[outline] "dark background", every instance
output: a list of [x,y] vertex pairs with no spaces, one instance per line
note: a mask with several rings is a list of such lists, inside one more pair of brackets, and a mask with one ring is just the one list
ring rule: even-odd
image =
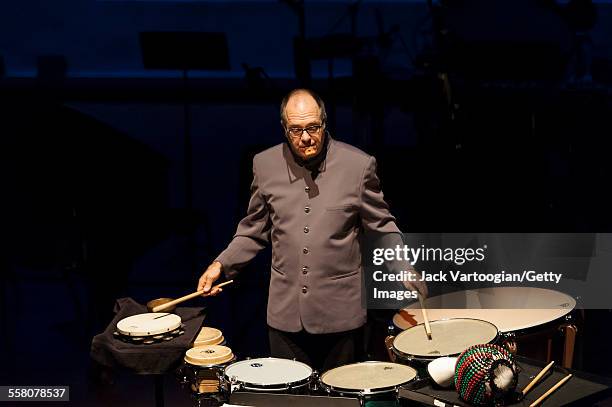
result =
[[[450,0],[439,2],[413,1],[169,1],[21,0],[0,4],[0,250],[1,384],[69,384],[74,404],[151,405],[150,379],[118,374],[112,386],[93,369],[89,356],[90,339],[110,322],[115,298],[130,296],[143,303],[152,298],[183,295],[195,289],[200,271],[226,246],[247,206],[252,154],[282,141],[278,107],[282,95],[296,86],[312,86],[327,102],[331,135],[377,156],[385,196],[403,232],[611,232],[612,226],[610,186],[611,161],[612,5],[606,2],[527,0],[502,1]],[[246,357],[267,354],[265,311],[269,268],[267,255],[261,255],[221,297],[189,303],[208,306],[207,325],[221,328],[235,352]],[[612,376],[608,331],[609,310],[587,310],[574,366],[592,372]],[[170,376],[166,381],[172,398],[176,385]]]

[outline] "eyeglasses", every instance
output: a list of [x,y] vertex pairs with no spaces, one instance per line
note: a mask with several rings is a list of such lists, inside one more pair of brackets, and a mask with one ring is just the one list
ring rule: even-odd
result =
[[300,138],[305,130],[310,136],[319,135],[324,126],[322,124],[320,125],[312,125],[305,128],[295,127],[293,127],[286,129],[286,133],[291,137],[294,138]]

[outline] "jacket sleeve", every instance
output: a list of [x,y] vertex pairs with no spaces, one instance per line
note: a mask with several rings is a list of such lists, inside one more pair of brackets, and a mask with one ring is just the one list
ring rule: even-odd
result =
[[[363,226],[366,232],[370,232],[369,235],[374,247],[385,248],[393,248],[404,245],[402,234],[396,224],[395,219],[389,210],[388,204],[385,201],[380,185],[379,179],[376,173],[376,161],[374,157],[370,157],[362,178],[361,197],[360,214]],[[384,263],[387,271],[395,274],[405,270],[416,271],[409,261],[395,260]],[[427,296],[428,289],[425,283],[417,281],[418,282],[404,282],[402,285],[406,288],[418,290],[422,295]]]
[[360,195],[361,195],[360,214],[363,226],[366,231],[370,231],[384,233],[400,233],[393,216],[390,212],[387,204],[384,199],[383,193],[380,187],[379,179],[376,173],[376,161],[374,157],[370,157],[363,173]]
[[251,195],[246,215],[239,223],[235,234],[232,240],[226,249],[215,259],[222,264],[224,272],[227,278],[232,278],[238,273],[239,269],[246,265],[250,261],[269,243],[270,237],[271,222],[267,205],[263,197],[259,186],[255,160],[253,162],[253,181],[251,185]]

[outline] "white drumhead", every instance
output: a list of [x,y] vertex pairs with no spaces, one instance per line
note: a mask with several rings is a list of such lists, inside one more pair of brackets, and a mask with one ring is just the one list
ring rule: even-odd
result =
[[458,318],[454,319],[433,321],[430,323],[432,340],[428,338],[423,324],[409,328],[397,335],[393,342],[394,348],[401,353],[417,357],[432,358],[456,355],[471,346],[478,344],[484,344],[492,342],[498,336],[498,329],[492,324],[482,320]]
[[342,389],[358,391],[367,391],[392,387],[400,385],[411,381],[416,377],[417,373],[412,367],[395,363],[373,361],[347,365],[332,369],[323,374],[320,379],[322,383],[336,389]]
[[[502,332],[513,332],[545,324],[563,317],[573,310],[576,305],[575,299],[564,293],[557,291],[532,287],[493,287],[474,290],[460,291],[429,298],[425,302],[430,320],[457,318],[470,318],[484,320],[492,323]],[[395,314],[393,318],[394,325],[401,329],[406,329],[423,322],[421,310],[417,302]],[[460,309],[457,304],[461,305]]]
[[307,365],[300,362],[287,359],[273,358],[257,358],[234,363],[228,366],[225,370],[225,375],[229,378],[235,377],[239,382],[257,385],[268,386],[296,383],[308,379],[312,374],[312,369]]
[[121,334],[129,336],[147,336],[156,335],[172,331],[180,327],[181,325],[181,319],[177,314],[157,313],[145,313],[131,316],[120,320],[117,324],[117,331]]

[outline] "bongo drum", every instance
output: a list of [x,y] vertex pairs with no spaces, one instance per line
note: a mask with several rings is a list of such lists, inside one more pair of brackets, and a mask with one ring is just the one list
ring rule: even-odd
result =
[[184,364],[181,368],[185,383],[190,385],[191,391],[198,394],[211,393],[216,393],[220,392],[220,379],[226,366],[234,362],[236,359],[231,349],[225,346],[215,345],[206,345],[192,348],[187,351],[184,358]]
[[430,321],[432,339],[428,338],[423,324],[416,325],[402,332],[394,338],[392,350],[398,361],[415,366],[424,374],[427,364],[437,358],[445,356],[457,356],[467,348],[473,345],[495,343],[499,338],[499,332],[495,325],[489,322],[481,320],[464,318],[455,318],[453,319]]
[[259,392],[272,392],[296,394],[303,394],[307,392],[311,383],[313,375],[313,369],[304,363],[288,359],[274,358],[256,358],[233,363],[225,368],[223,376],[223,380],[229,391],[232,392],[241,390]]
[[181,319],[179,315],[164,313],[143,313],[124,318],[117,323],[116,330],[113,334],[117,338],[130,343],[141,344],[150,344],[170,340],[184,333]]
[[319,380],[321,388],[330,395],[359,398],[362,405],[376,401],[379,406],[381,401],[391,405],[397,405],[397,396],[399,387],[416,379],[417,371],[409,366],[390,362],[368,361],[339,367],[329,370],[322,375]]
[[203,346],[208,345],[226,345],[226,341],[222,333],[223,332],[218,329],[210,327],[202,327],[195,340],[193,347]]

